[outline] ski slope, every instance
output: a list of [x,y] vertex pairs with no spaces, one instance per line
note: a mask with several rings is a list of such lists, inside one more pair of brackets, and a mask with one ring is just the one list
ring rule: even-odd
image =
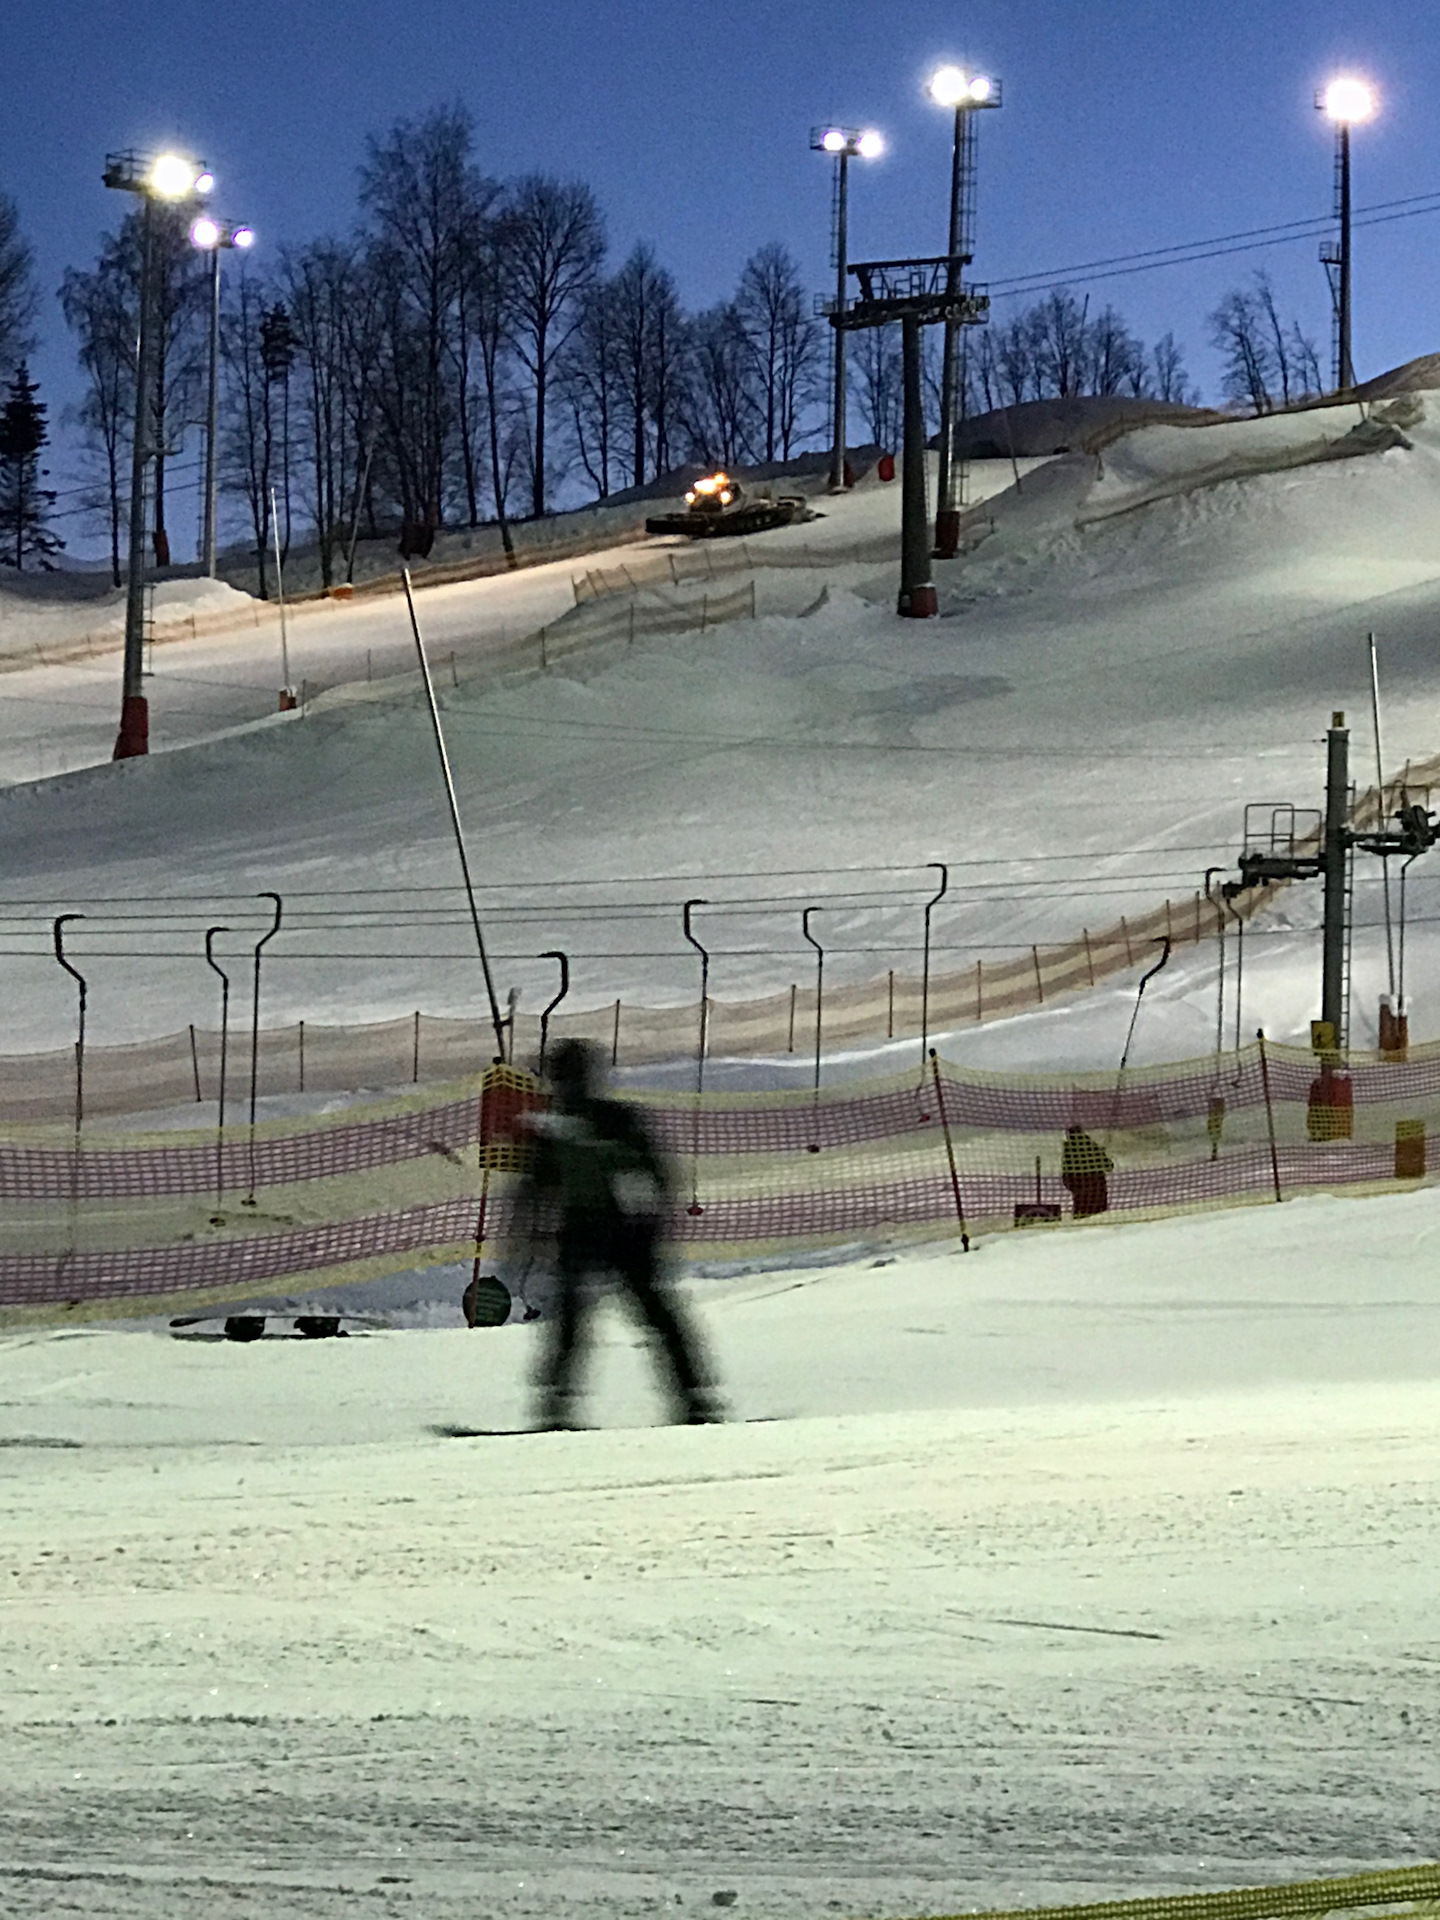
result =
[[[759,573],[756,619],[575,656],[549,670],[446,685],[447,653],[473,661],[568,603],[574,561],[419,595],[500,984],[533,1008],[554,991],[550,946],[572,955],[572,1004],[685,1002],[697,992],[697,958],[680,933],[680,902],[700,894],[717,999],[774,991],[813,977],[799,917],[811,905],[834,982],[917,971],[929,862],[949,863],[952,891],[934,916],[937,970],[1010,954],[1196,889],[1207,866],[1233,864],[1247,799],[1319,800],[1322,731],[1338,706],[1355,721],[1356,773],[1369,775],[1367,630],[1380,635],[1390,769],[1434,753],[1440,733],[1436,616],[1440,592],[1440,393],[1420,391],[1371,408],[1330,407],[1258,421],[1143,429],[1092,455],[978,473],[973,552],[939,568],[943,618],[930,624],[897,620],[891,562]],[[483,1001],[402,602],[392,597],[300,609],[291,623],[291,679],[351,683],[300,718],[268,713],[280,668],[263,629],[157,647],[151,699],[158,752],[147,762],[111,766],[115,660],[7,675],[0,762],[17,780],[48,739],[100,764],[2,794],[8,981],[0,1048],[61,1044],[71,1035],[71,989],[49,956],[48,915],[61,906],[88,914],[71,939],[92,961],[92,1040],[102,1044],[215,1021],[215,983],[200,954],[206,925],[225,924],[238,962],[267,920],[246,898],[271,887],[287,898],[286,930],[267,952],[266,1016],[326,1021],[482,1010]],[[1246,1025],[1295,1036],[1314,1012],[1316,901],[1297,889],[1248,944]],[[1124,1033],[1127,989],[973,1042],[983,1063],[1108,1063]],[[1159,981],[1135,1057],[1197,1053],[1214,1044],[1213,960],[1202,955]],[[871,485],[768,541],[842,553],[898,526],[899,489]],[[1421,1034],[1434,894],[1423,865],[1412,875],[1409,980]],[[1367,1038],[1385,963],[1378,934],[1357,938],[1355,1038]],[[1361,918],[1378,919],[1374,884],[1363,879]]]
[[707,1286],[696,1296],[741,1426],[665,1429],[639,1343],[618,1318],[605,1321],[589,1415],[609,1431],[479,1441],[436,1437],[435,1424],[508,1427],[524,1416],[533,1327],[232,1346],[83,1328],[0,1340],[0,1480],[7,1517],[0,1616],[0,1906],[21,1920],[71,1911],[136,1920],[229,1915],[631,1916],[711,1910],[717,1894],[757,1920],[936,1913],[1244,1885],[1411,1863],[1433,1855],[1440,1691],[1433,1627],[1440,1334],[1435,1193],[1378,1201],[1300,1201],[1181,1222],[1001,1236],[976,1251]]

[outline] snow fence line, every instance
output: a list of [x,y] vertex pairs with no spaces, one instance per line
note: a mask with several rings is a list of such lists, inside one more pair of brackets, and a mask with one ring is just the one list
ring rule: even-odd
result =
[[[1428,1864],[1349,1876],[1235,1890],[984,1913],[978,1920],[1299,1920],[1301,1916],[1340,1915],[1376,1907],[1440,1900],[1440,1866]],[[977,1920],[973,1915],[946,1916],[944,1920]]]
[[[841,1050],[954,1031],[1022,1014],[1151,964],[1161,941],[1192,947],[1250,920],[1279,894],[1279,884],[1255,888],[1229,906],[1198,892],[1054,946],[1032,945],[1001,961],[977,959],[972,969],[924,975],[897,973],[857,985],[827,988],[818,1004],[815,985],[796,983],[778,993],[740,1001],[707,998],[703,1024],[705,1058],[791,1058]],[[259,1031],[256,1049],[257,1090],[267,1096],[442,1083],[481,1073],[494,1057],[494,1034],[488,1021],[435,1017],[418,1010],[393,1020],[350,1025],[300,1022]],[[121,1116],[215,1097],[218,1086],[220,1034],[190,1027],[155,1039],[122,1046],[86,1046],[85,1107],[90,1117]],[[650,1008],[616,1001],[551,1018],[550,1036],[590,1039],[617,1069],[667,1063],[698,1055],[702,1028],[699,1002]],[[0,1126],[63,1120],[74,1108],[74,1049],[0,1056]],[[1407,765],[1394,782],[1362,792],[1351,811],[1357,825],[1376,824],[1404,794],[1426,792],[1440,781],[1439,757]],[[676,619],[675,610],[630,608],[607,613],[570,648],[623,639],[633,617]],[[686,616],[692,626],[744,617],[751,586],[729,597],[693,603]],[[539,1050],[539,1015],[517,1013],[512,1054],[521,1060]],[[1296,852],[1314,849],[1314,835],[1296,842]]]
[[757,555],[745,539],[698,540],[685,546],[646,553],[614,569],[589,570],[571,581],[576,604],[632,593],[657,584],[680,585],[695,581],[720,579],[737,572],[773,569],[826,569],[853,564],[879,564],[898,557],[901,537],[898,533],[874,536],[869,541],[843,546],[812,547],[809,543],[769,545]]
[[[1341,1095],[1307,1050],[1256,1043],[1239,1051],[1131,1073],[1022,1076],[979,1073],[937,1061],[841,1088],[757,1094],[646,1093],[629,1096],[645,1114],[673,1169],[671,1235],[676,1252],[698,1270],[868,1255],[877,1249],[962,1241],[1023,1228],[1071,1232],[1098,1217],[1151,1218],[1319,1192],[1369,1194],[1412,1190],[1425,1178],[1430,1135],[1440,1140],[1440,1042],[1413,1049],[1409,1058],[1352,1058]],[[0,1130],[0,1322],[163,1311],[179,1298],[197,1304],[352,1284],[401,1271],[505,1258],[526,1137],[520,1122],[543,1098],[532,1077],[503,1065],[435,1097],[422,1093],[329,1115],[148,1135],[57,1128]]]

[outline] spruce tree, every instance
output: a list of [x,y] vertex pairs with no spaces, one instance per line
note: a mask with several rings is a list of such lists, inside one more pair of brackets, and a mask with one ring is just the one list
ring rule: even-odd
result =
[[49,438],[45,405],[38,400],[38,386],[29,379],[28,366],[22,361],[10,383],[5,403],[0,412],[0,562],[22,570],[27,555],[38,559],[42,567],[49,569],[51,556],[61,549],[64,543],[48,529],[46,522],[57,495],[43,486],[39,455]]

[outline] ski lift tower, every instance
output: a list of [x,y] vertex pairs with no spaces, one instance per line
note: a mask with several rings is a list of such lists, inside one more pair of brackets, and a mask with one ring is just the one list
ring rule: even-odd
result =
[[956,328],[986,323],[990,302],[983,290],[960,286],[961,261],[947,256],[856,263],[848,269],[858,280],[859,296],[830,315],[832,327],[844,331],[901,323],[904,409],[902,485],[902,559],[897,611],[904,618],[931,618],[938,613],[938,603],[932,577],[925,466],[926,440],[921,367],[921,328],[944,323]]

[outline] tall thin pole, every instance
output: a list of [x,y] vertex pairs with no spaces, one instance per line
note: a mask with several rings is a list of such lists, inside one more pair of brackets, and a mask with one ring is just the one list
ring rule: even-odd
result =
[[[1378,673],[1378,660],[1375,636],[1372,631],[1368,636],[1371,676],[1372,710],[1377,778],[1378,826],[1383,830],[1387,816]],[[1396,988],[1396,974],[1394,938],[1389,879],[1388,856],[1382,859],[1383,899],[1386,938],[1388,990],[1393,1004]]]
[[220,245],[211,249],[209,338],[209,360],[206,441],[205,486],[202,559],[206,576],[215,579],[217,570],[217,456],[220,310]]
[[1321,1019],[1332,1027],[1335,1051],[1342,1052],[1346,1047],[1344,993],[1346,938],[1346,882],[1349,853],[1345,835],[1349,794],[1348,752],[1350,735],[1342,713],[1336,712],[1327,735],[1327,781],[1322,858],[1324,891]]
[[287,614],[283,580],[283,569],[278,522],[278,511],[275,487],[270,488],[271,521],[277,578],[277,592],[280,618],[282,661],[282,700],[289,696],[291,687],[288,653],[288,637]]
[[408,566],[401,569],[409,615],[440,764],[494,1031],[499,1059],[503,1061],[507,1055],[505,1027],[496,992],[483,936],[449,758],[413,598],[411,579]]
[[1351,344],[1352,236],[1350,128],[1348,122],[1342,121],[1337,128],[1340,215],[1339,314],[1339,382],[1343,391],[1353,388],[1355,381]]
[[904,436],[902,462],[902,574],[897,610],[901,616],[913,618],[933,618],[939,610],[932,575],[926,496],[925,434],[921,360],[921,325],[914,313],[906,313],[901,320],[904,399]]
[[[832,456],[829,486],[832,492],[844,491],[847,426],[847,331],[837,326],[832,330],[834,339],[834,388]],[[836,313],[844,314],[847,297],[848,231],[848,147],[842,147],[837,156],[835,251],[837,273],[836,284]]]
[[142,237],[134,419],[129,512],[129,542],[121,717],[113,756],[115,760],[148,754],[148,706],[143,689],[145,610],[145,499],[147,466],[152,454],[155,365],[153,312],[153,214],[151,197],[147,192],[143,198]]
[[[959,334],[959,322],[951,316],[944,324],[940,429],[938,450],[936,552],[945,557],[952,556],[958,543],[958,531],[949,524],[956,512],[955,491],[954,426]],[[960,290],[960,268],[957,261],[963,250],[964,166],[967,125],[965,107],[958,105],[955,110],[947,278],[947,292],[953,296]]]

